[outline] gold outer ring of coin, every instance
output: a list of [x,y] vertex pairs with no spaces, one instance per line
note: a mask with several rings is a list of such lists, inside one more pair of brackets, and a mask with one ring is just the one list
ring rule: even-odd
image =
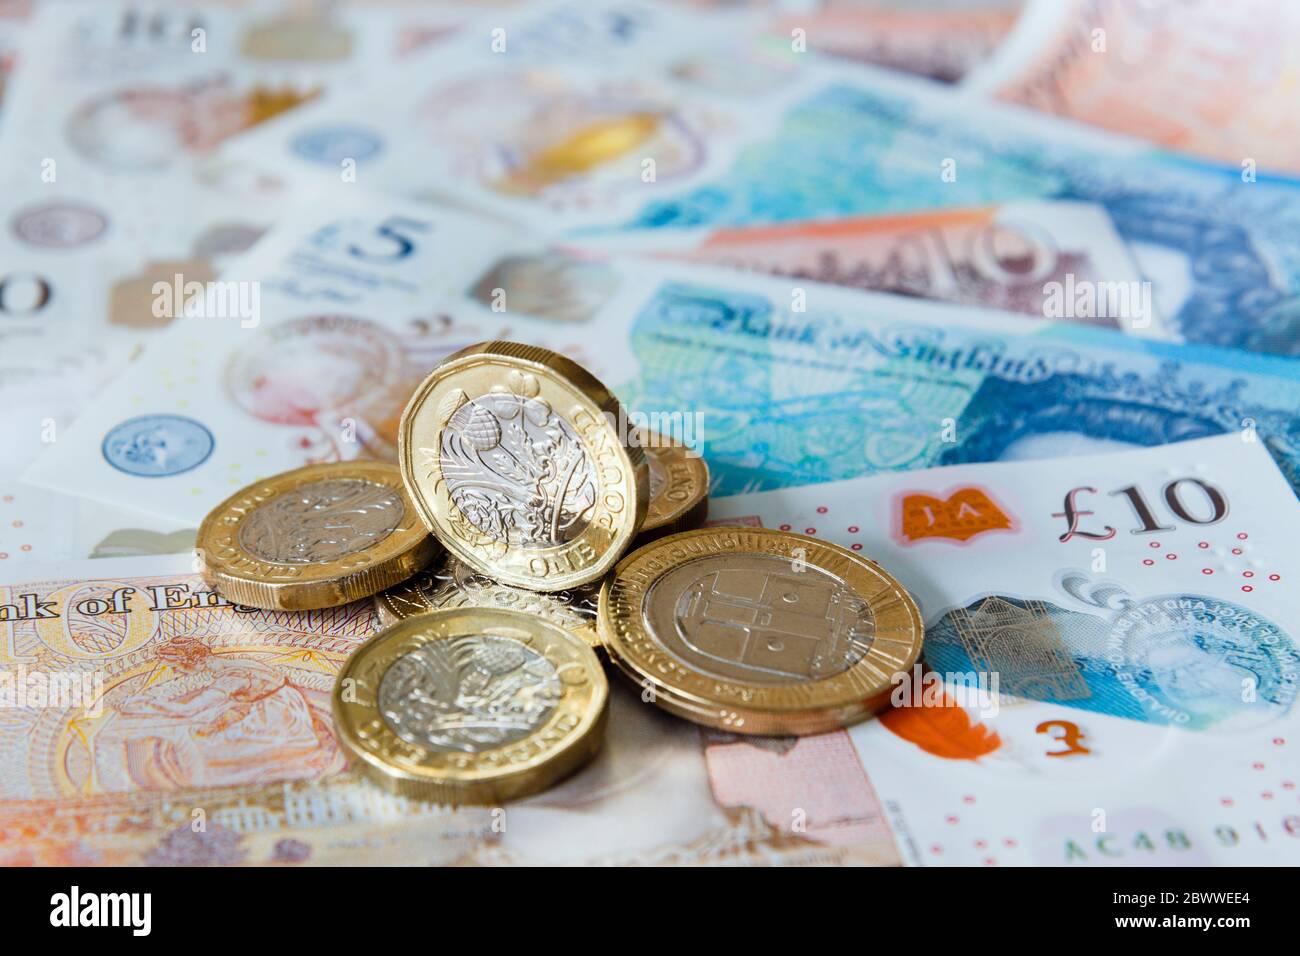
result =
[[686,446],[648,429],[637,429],[636,438],[644,449],[652,478],[657,473],[662,476],[662,485],[656,494],[652,492],[646,517],[634,546],[640,546],[667,535],[698,528],[707,520],[708,507],[709,471],[704,459]]
[[[895,674],[909,672],[920,656],[925,629],[916,603],[904,588],[878,565],[846,549],[812,537],[762,528],[719,526],[669,536],[641,548],[621,560],[601,589],[598,622],[609,659],[661,707],[688,720],[733,733],[774,736],[818,734],[860,721],[888,704]],[[875,629],[867,651],[846,670],[826,678],[775,683],[748,681],[709,670],[670,649],[651,632],[643,612],[651,587],[667,574],[697,559],[747,555],[770,557],[791,563],[791,580],[813,567],[836,577],[869,606]],[[763,609],[741,597],[730,610],[736,614]],[[735,659],[714,657],[722,667],[735,666]],[[721,619],[723,629],[737,621]],[[696,595],[694,607],[699,608],[703,595]]]
[[[581,366],[547,349],[510,342],[492,341],[465,348],[449,357],[418,387],[404,410],[398,429],[399,460],[406,486],[427,527],[455,557],[482,573],[510,585],[538,591],[558,591],[596,581],[609,570],[634,539],[645,518],[649,494],[648,467],[643,450],[617,431],[628,416],[611,392]],[[521,405],[532,400],[569,425],[593,467],[596,486],[592,512],[578,533],[561,543],[526,547],[513,545],[476,525],[456,504],[443,470],[443,431],[454,415],[465,405],[490,394],[518,396]],[[490,432],[474,436],[486,443],[501,440]],[[487,521],[499,517],[498,511],[487,515],[491,503],[482,506]],[[548,513],[561,513],[552,501]]]
[[[411,616],[385,629],[355,651],[339,671],[332,697],[332,709],[339,740],[364,775],[385,789],[405,797],[446,803],[491,805],[532,794],[551,786],[589,761],[601,747],[608,710],[609,685],[596,655],[583,641],[562,628],[521,612],[460,607]],[[460,749],[437,750],[401,738],[379,709],[381,684],[390,667],[402,657],[433,643],[478,637],[496,637],[518,641],[552,664],[563,695],[532,730],[523,738],[470,753]]]
[[[429,534],[405,491],[399,468],[390,463],[373,461],[351,461],[309,465],[256,482],[240,490],[213,509],[199,528],[195,546],[203,560],[202,575],[206,582],[232,602],[262,609],[296,611],[338,606],[376,593],[405,579],[430,563],[442,549]],[[262,506],[305,485],[332,480],[353,480],[381,486],[397,495],[403,506],[397,527],[368,546],[320,563],[291,563],[268,560],[248,550],[241,541],[241,526]]]
[[[414,615],[447,608],[472,607],[520,611],[538,616],[578,636],[592,648],[601,649],[601,643],[596,623],[596,613],[599,585],[594,583],[561,592],[537,592],[513,587],[490,579],[445,554],[438,561],[404,581],[376,595],[374,601],[381,626],[386,627]],[[479,579],[473,587],[466,587],[462,579],[465,573]],[[574,605],[587,604],[589,611],[573,610]]]

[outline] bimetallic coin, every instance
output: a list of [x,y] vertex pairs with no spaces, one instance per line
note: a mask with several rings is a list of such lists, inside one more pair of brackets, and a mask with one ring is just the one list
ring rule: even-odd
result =
[[488,342],[456,352],[435,370],[414,393],[399,424],[399,459],[407,489],[427,526],[454,556],[483,574],[510,585],[538,591],[560,591],[596,581],[604,575],[633,540],[644,520],[650,490],[643,449],[624,441],[615,424],[627,418],[611,392],[577,364],[545,349],[508,342]]
[[764,529],[721,527],[680,533],[646,545],[621,561],[601,589],[598,624],[609,658],[663,708],[698,723],[739,734],[798,735],[826,732],[860,720],[887,705],[895,675],[909,671],[919,658],[924,626],[915,602],[898,582],[874,563],[838,546],[809,537]]
[[432,567],[418,572],[407,580],[375,596],[375,605],[381,624],[387,626],[419,613],[448,608],[474,607],[520,611],[534,615],[574,633],[592,647],[601,646],[596,625],[599,585],[595,583],[553,593],[532,591],[500,583],[447,554]]
[[402,581],[430,562],[440,549],[424,527],[406,495],[398,468],[390,464],[370,460],[310,465],[247,486],[214,509],[199,528],[196,546],[203,561],[203,577],[224,596],[237,603],[266,609],[299,610],[336,606],[368,596]]
[[637,540],[637,544],[644,544],[663,536],[697,528],[706,521],[708,506],[709,471],[701,455],[659,433],[639,430],[636,436],[645,451],[648,463],[650,496],[647,515]]
[[362,771],[386,789],[404,796],[447,803],[492,804],[540,791],[578,768],[595,754],[602,741],[608,701],[608,684],[594,652],[572,633],[527,613],[467,607],[435,611],[400,620],[359,648],[340,670],[333,696],[333,714],[340,741]]

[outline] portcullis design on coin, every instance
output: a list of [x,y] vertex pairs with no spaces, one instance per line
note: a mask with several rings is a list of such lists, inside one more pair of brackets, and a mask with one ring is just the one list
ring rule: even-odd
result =
[[356,461],[311,465],[249,485],[214,509],[200,527],[196,544],[203,561],[203,577],[225,597],[238,603],[267,609],[298,610],[335,606],[366,597],[406,579],[441,551],[425,529],[403,489],[399,470],[389,463]]
[[363,773],[391,791],[409,797],[449,803],[496,803],[540,791],[580,767],[600,748],[607,714],[608,684],[596,655],[581,639],[563,629],[523,612],[466,607],[429,612],[399,621],[359,648],[339,671],[332,707],[340,741]]
[[615,423],[627,420],[611,392],[577,364],[545,349],[505,342],[489,342],[462,350],[448,358],[413,394],[399,425],[399,459],[408,490],[425,523],[454,556],[481,573],[510,585],[538,591],[558,591],[599,580],[640,530],[648,507],[649,480],[644,451],[619,433]]
[[895,675],[906,672],[919,659],[924,627],[914,600],[888,573],[853,552],[814,538],[763,529],[721,527],[680,533],[646,545],[621,561],[602,587],[598,623],[610,660],[666,710],[702,724],[737,733],[781,735],[822,733],[860,720],[887,704]]

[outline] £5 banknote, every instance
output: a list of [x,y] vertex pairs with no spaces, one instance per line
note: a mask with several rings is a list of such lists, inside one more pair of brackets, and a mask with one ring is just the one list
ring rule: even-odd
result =
[[393,456],[397,421],[413,388],[445,355],[474,342],[503,337],[545,346],[575,358],[615,390],[629,411],[629,426],[643,425],[699,447],[711,466],[715,494],[723,495],[937,465],[1066,455],[1237,432],[1258,434],[1294,484],[1300,475],[1294,417],[1299,387],[1288,359],[1154,341],[1075,323],[1032,320],[1015,314],[682,264],[578,257],[477,217],[375,199],[353,191],[351,211],[327,210],[292,224],[257,248],[222,280],[235,290],[260,290],[260,320],[250,324],[206,300],[149,347],[128,378],[115,381],[57,442],[45,448],[24,476],[40,485],[193,524],[237,486],[312,461]]
[[131,347],[175,318],[176,310],[161,307],[152,287],[159,282],[210,280],[230,257],[247,248],[293,201],[296,184],[222,163],[196,168],[223,140],[439,39],[473,12],[469,7],[385,7],[370,9],[314,4],[188,4],[117,1],[71,2],[37,5],[24,36],[21,59],[7,85],[4,120],[0,127],[0,174],[6,185],[0,201],[0,342],[38,356],[69,349],[75,337],[94,335],[97,345]]

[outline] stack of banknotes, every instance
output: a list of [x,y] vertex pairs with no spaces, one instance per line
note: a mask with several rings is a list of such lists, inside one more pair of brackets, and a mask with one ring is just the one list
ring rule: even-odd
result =
[[[717,4],[617,0],[469,3],[0,0],[0,794],[0,862],[50,864],[640,863],[1108,866],[1300,861],[1300,612],[1295,543],[1300,533],[1300,132],[1290,89],[1300,45],[1300,10],[1280,0],[1003,0]],[[894,677],[889,709],[826,734],[754,736],[677,720],[629,681],[610,679],[606,738],[591,762],[543,792],[496,806],[452,805],[381,790],[355,765],[330,712],[341,669],[386,623],[372,599],[307,610],[258,610],[214,591],[195,534],[208,513],[247,485],[305,465],[398,461],[402,413],[417,386],[450,355],[489,339],[542,347],[578,363],[614,391],[632,423],[698,450],[709,470],[709,523],[799,533],[879,563],[915,599],[925,626],[922,660]]]

